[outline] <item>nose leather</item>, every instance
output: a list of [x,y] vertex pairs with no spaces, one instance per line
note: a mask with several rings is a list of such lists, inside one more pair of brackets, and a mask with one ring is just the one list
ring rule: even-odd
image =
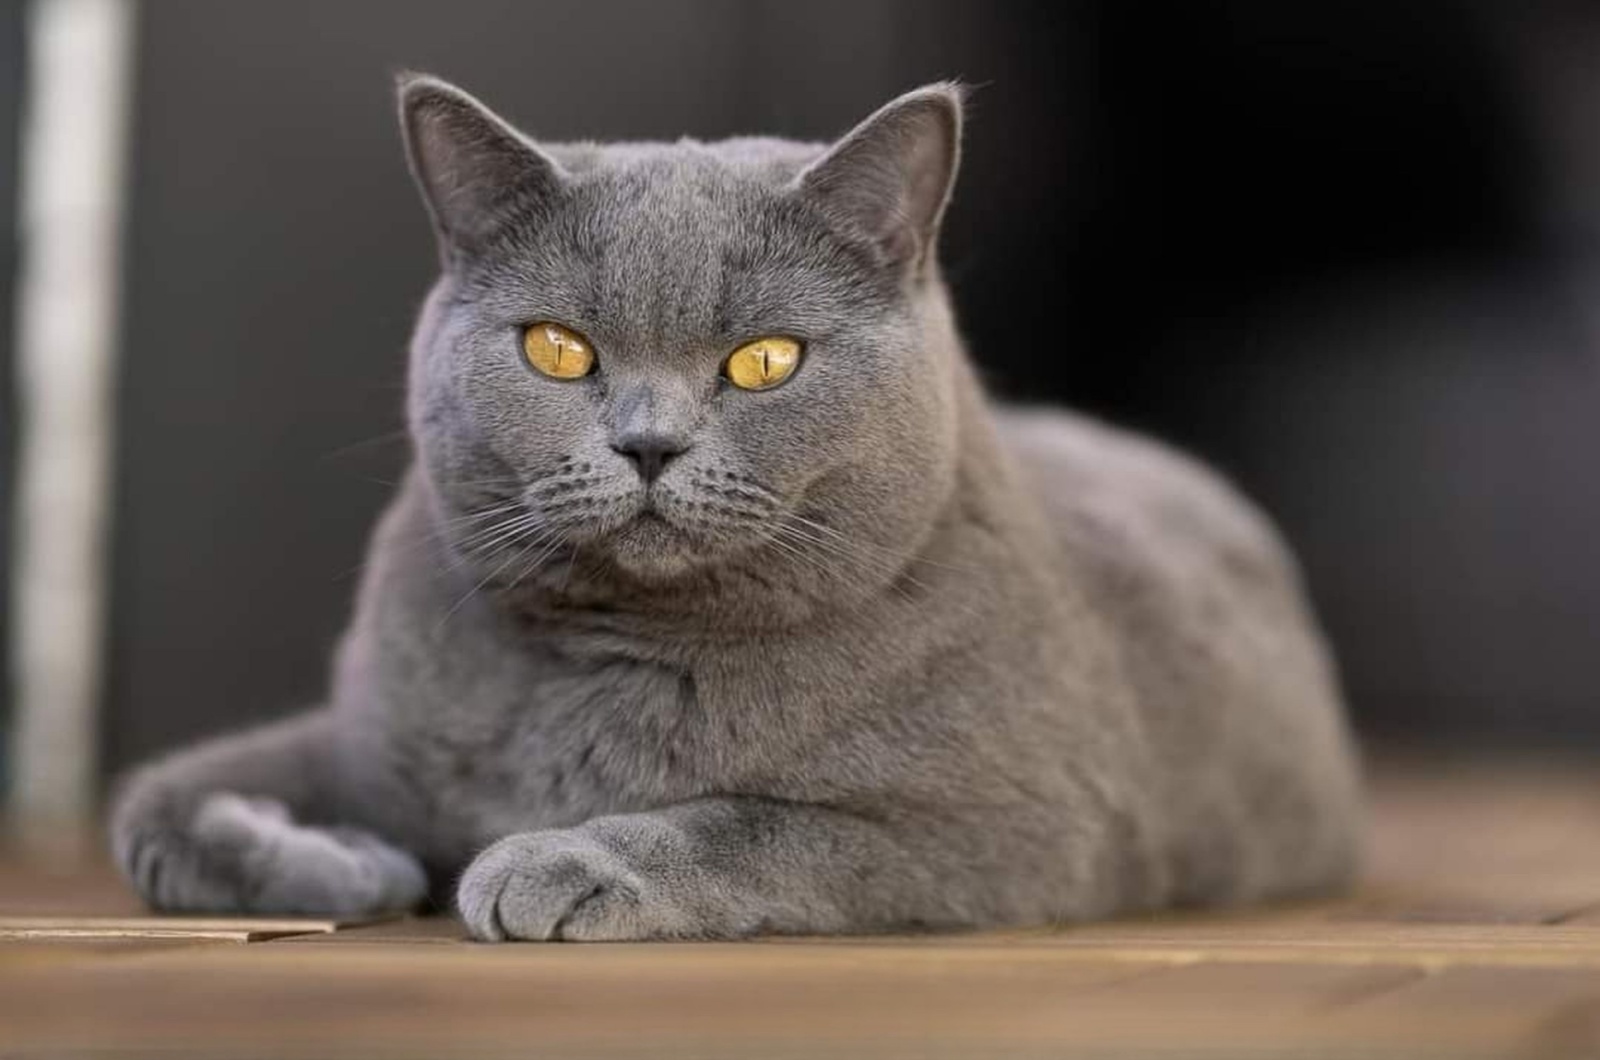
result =
[[612,443],[613,450],[631,459],[645,484],[653,483],[670,461],[684,451],[684,447],[666,436],[657,434],[641,434]]
[[688,448],[694,417],[692,396],[660,381],[635,380],[620,387],[612,407],[612,427],[610,445],[614,451],[630,459],[645,484],[653,483],[674,459]]

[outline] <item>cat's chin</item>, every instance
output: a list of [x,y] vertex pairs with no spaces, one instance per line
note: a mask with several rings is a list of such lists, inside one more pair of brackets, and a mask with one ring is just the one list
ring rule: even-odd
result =
[[645,513],[613,533],[608,541],[611,557],[618,567],[642,581],[659,582],[669,581],[688,574],[703,562],[704,552],[687,533],[654,513]]

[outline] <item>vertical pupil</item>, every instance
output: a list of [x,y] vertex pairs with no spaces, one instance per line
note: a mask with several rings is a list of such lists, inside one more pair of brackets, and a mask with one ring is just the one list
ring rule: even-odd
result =
[[770,348],[764,345],[761,348],[761,371],[764,380],[770,379],[771,375],[770,366]]

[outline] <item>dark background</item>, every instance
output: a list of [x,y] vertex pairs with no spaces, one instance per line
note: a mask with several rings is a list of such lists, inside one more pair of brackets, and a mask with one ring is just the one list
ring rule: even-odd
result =
[[1589,8],[1556,4],[1208,2],[1204,4],[875,2],[277,2],[164,1],[140,5],[105,753],[109,769],[173,743],[313,701],[348,604],[366,531],[406,453],[398,436],[404,341],[434,264],[429,232],[403,167],[390,101],[390,72],[412,66],[457,80],[541,138],[718,136],[759,131],[818,138],[839,133],[898,91],[947,75],[977,83],[965,170],[947,230],[945,257],[974,354],[1001,393],[1070,403],[1151,430],[1211,458],[1280,519],[1301,553],[1365,733],[1391,741],[1572,746],[1600,735],[1600,383],[1590,297],[1589,135],[1600,135],[1584,54],[1600,54]]

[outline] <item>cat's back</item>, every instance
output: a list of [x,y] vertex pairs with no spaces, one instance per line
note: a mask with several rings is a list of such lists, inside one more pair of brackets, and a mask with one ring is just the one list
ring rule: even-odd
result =
[[1045,518],[1056,545],[1055,573],[1117,631],[1125,678],[1132,684],[1150,733],[1164,751],[1183,755],[1218,741],[1235,742],[1246,732],[1298,731],[1320,750],[1341,742],[1339,698],[1328,656],[1292,555],[1268,519],[1216,472],[1153,440],[1073,414],[1049,410],[999,410],[996,418],[1028,493]]
[[1223,478],[1204,465],[1152,439],[1056,408],[997,407],[995,417],[1001,437],[1019,467],[1024,484],[1048,519],[1076,575],[1099,574],[1138,581],[1166,577],[1183,581],[1223,579],[1288,588],[1296,581],[1292,563],[1270,522]]

